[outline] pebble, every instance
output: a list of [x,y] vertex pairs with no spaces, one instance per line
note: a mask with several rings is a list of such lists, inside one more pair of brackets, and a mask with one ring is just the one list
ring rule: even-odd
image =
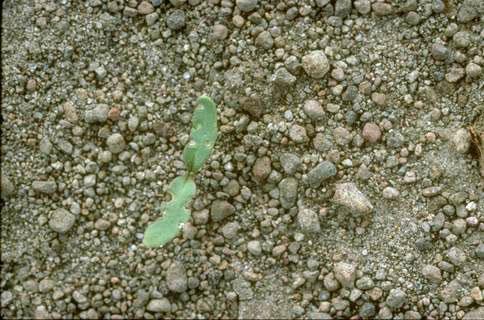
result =
[[98,123],[101,124],[106,122],[108,118],[108,114],[110,109],[108,105],[104,104],[97,104],[94,108],[86,111],[85,114],[84,118],[87,123],[92,124]]
[[399,197],[400,193],[398,190],[392,187],[385,187],[382,192],[382,194],[383,198],[391,200],[396,199]]
[[302,126],[295,124],[291,126],[289,130],[289,136],[291,140],[298,144],[300,144],[306,142],[308,139],[306,131],[306,129]]
[[449,72],[445,74],[445,78],[448,82],[453,83],[457,82],[465,76],[465,72],[464,68],[460,67],[452,67]]
[[431,54],[434,59],[440,61],[444,61],[448,59],[450,55],[450,50],[444,45],[440,43],[434,43],[431,48]]
[[307,177],[307,181],[309,185],[313,188],[318,188],[322,182],[332,177],[336,176],[337,172],[336,166],[330,161],[323,161],[308,172]]
[[146,1],[141,1],[137,8],[139,14],[146,15],[147,15],[154,12],[154,8],[152,4],[150,2]]
[[260,256],[262,253],[262,249],[260,241],[256,240],[251,240],[253,241],[249,241],[247,245],[247,248],[250,253],[255,256]]
[[362,136],[364,140],[370,143],[374,143],[378,142],[381,138],[381,131],[378,125],[374,123],[366,123],[362,131]]
[[320,79],[324,77],[330,68],[329,62],[324,52],[319,50],[316,50],[302,57],[302,64],[303,68],[307,74],[311,77],[316,79]]
[[370,0],[355,0],[353,4],[355,8],[360,14],[365,15],[371,12],[371,4]]
[[337,0],[335,4],[334,13],[335,15],[339,17],[344,18],[347,16],[351,13],[352,5],[352,1],[350,0]]
[[357,186],[353,183],[338,183],[335,188],[335,193],[333,197],[333,202],[344,207],[345,207],[354,213],[361,214],[367,214],[373,212],[373,207],[370,202],[362,192],[358,190]]
[[291,175],[295,174],[297,170],[301,167],[302,163],[302,162],[299,156],[293,153],[284,153],[280,155],[279,161],[283,169],[286,174]]
[[277,69],[271,77],[271,82],[272,82],[276,85],[284,89],[288,88],[289,87],[296,82],[297,78],[290,73],[286,68],[282,67]]
[[184,265],[180,262],[176,261],[171,264],[166,273],[166,282],[168,287],[170,291],[177,293],[184,293],[187,289],[187,278],[186,271]]
[[274,41],[270,32],[266,31],[263,31],[256,37],[255,42],[256,46],[257,46],[266,50],[268,50],[272,48],[273,47]]
[[252,11],[257,8],[258,4],[258,0],[236,0],[236,4],[240,11],[244,12],[248,12]]
[[320,103],[316,100],[306,100],[304,104],[303,109],[304,112],[311,120],[316,121],[321,119],[324,115],[324,111]]
[[305,209],[301,209],[298,211],[297,218],[298,224],[302,231],[302,232],[309,233],[319,233],[321,230],[320,226],[319,217],[317,213],[310,209],[306,208]]
[[425,278],[431,282],[439,284],[442,280],[442,276],[439,268],[432,265],[424,265],[422,269],[422,274]]
[[353,288],[356,277],[356,264],[343,262],[339,262],[335,264],[334,269],[335,278],[340,282],[343,287],[348,288]]
[[390,290],[389,294],[385,302],[387,306],[393,310],[396,310],[402,307],[407,301],[407,297],[406,293],[399,288],[395,288]]
[[229,222],[222,227],[222,233],[225,239],[231,239],[229,240],[236,238],[237,235],[240,228],[240,226],[238,222]]
[[166,24],[169,29],[176,31],[183,29],[185,26],[186,20],[184,11],[179,9],[176,9],[169,13],[166,19]]
[[371,319],[375,316],[376,312],[376,308],[375,308],[374,304],[373,304],[369,302],[364,302],[359,309],[359,315],[364,319]]
[[225,25],[221,24],[215,24],[213,27],[212,33],[214,38],[218,40],[223,40],[227,38],[228,36],[228,29]]
[[374,11],[377,16],[385,16],[391,14],[393,10],[391,5],[387,3],[379,2],[377,2],[372,4],[372,7],[373,13]]
[[227,201],[223,200],[214,200],[211,205],[210,216],[213,222],[219,222],[232,215],[235,213],[235,208],[232,204]]
[[344,146],[349,144],[350,143],[352,139],[352,135],[346,128],[342,127],[338,127],[333,130],[333,134],[335,142],[339,145]]
[[13,300],[14,296],[13,295],[10,291],[6,290],[2,290],[0,297],[0,299],[1,307],[4,308],[8,306]]
[[49,225],[52,230],[59,233],[65,233],[69,231],[73,226],[75,222],[76,218],[75,216],[68,211],[62,208],[59,208],[54,211],[51,216],[49,220]]
[[57,190],[57,183],[54,181],[34,181],[32,184],[32,188],[33,188],[35,192],[46,194],[52,194],[56,192]]
[[287,177],[287,178],[282,179],[279,184],[280,198],[280,202],[282,207],[286,209],[290,209],[291,208],[295,205],[297,198],[298,180],[295,180],[297,179],[291,177]]
[[114,154],[118,154],[123,151],[126,147],[126,145],[125,141],[123,137],[120,133],[114,133],[108,137],[106,142],[108,147],[109,151]]
[[271,159],[268,157],[261,157],[256,160],[252,169],[252,173],[256,181],[261,182],[262,182],[267,179],[271,171]]
[[15,192],[15,187],[14,185],[6,175],[2,172],[1,177],[1,198],[5,200],[11,197]]
[[482,68],[479,65],[472,62],[469,62],[466,67],[465,69],[466,73],[467,76],[473,79],[481,78],[480,77],[482,72]]
[[451,135],[450,141],[452,146],[454,150],[461,154],[465,154],[469,151],[471,142],[471,138],[470,134],[467,129],[463,128],[459,128],[455,133]]
[[451,247],[447,252],[447,256],[449,260],[452,264],[456,266],[460,266],[463,265],[466,260],[466,256],[465,252],[460,249],[456,247]]
[[484,319],[484,307],[480,306],[482,307],[477,307],[474,309],[469,311],[463,316],[462,320],[469,320]]
[[378,106],[386,106],[386,95],[382,93],[377,92],[373,92],[371,95],[371,100]]
[[484,243],[481,243],[476,247],[475,252],[476,256],[480,259],[484,259]]
[[171,311],[171,306],[170,302],[167,298],[163,298],[161,299],[154,299],[150,301],[149,302],[146,308],[148,311],[152,312],[163,313],[167,313]]

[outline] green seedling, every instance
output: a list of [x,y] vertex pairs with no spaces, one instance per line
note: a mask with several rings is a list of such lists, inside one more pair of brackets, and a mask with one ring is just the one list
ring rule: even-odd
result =
[[163,210],[163,216],[148,226],[144,234],[144,238],[143,243],[148,247],[158,247],[165,244],[176,236],[181,228],[190,218],[190,213],[186,207],[188,203],[196,193],[196,186],[194,180],[194,176],[202,167],[212,152],[217,136],[217,111],[214,103],[208,96],[200,96],[197,101],[199,105],[195,110],[192,119],[192,129],[189,143],[185,147],[183,153],[183,160],[187,169],[186,174],[175,178],[170,184],[168,191],[172,199],[165,206]]

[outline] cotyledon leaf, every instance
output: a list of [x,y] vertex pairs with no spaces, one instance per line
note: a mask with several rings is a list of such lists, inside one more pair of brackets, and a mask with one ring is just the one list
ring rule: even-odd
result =
[[213,147],[217,138],[217,112],[215,104],[208,96],[202,96],[196,101],[199,105],[195,110],[192,119],[192,127],[190,141],[186,146],[183,152],[183,159],[187,168],[191,173],[195,173],[199,171],[209,157],[213,149]]
[[148,226],[149,227],[145,230],[143,242],[147,247],[158,247],[163,245],[175,237],[179,231],[181,226],[189,220],[190,216],[190,212],[185,207],[195,194],[196,190],[196,186],[193,180],[190,176],[186,175],[175,178],[170,185],[168,191],[171,195],[171,200],[166,205],[163,211],[163,216]]

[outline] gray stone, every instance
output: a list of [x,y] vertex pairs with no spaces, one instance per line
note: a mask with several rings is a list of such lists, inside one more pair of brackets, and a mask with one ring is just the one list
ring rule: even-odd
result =
[[114,154],[117,154],[121,152],[125,149],[126,145],[125,141],[123,137],[120,133],[114,133],[108,137],[106,142],[108,147],[109,151]]
[[223,200],[215,200],[214,202],[213,200],[211,207],[210,214],[212,221],[217,222],[219,222],[235,213],[235,207],[227,201]]
[[386,143],[388,147],[393,148],[398,148],[402,147],[405,141],[405,139],[404,137],[399,131],[395,130],[390,130],[386,136]]
[[454,303],[458,301],[459,295],[462,292],[463,288],[461,284],[460,284],[458,280],[454,279],[443,288],[440,292],[441,299],[446,303]]
[[163,298],[159,299],[154,299],[150,301],[146,307],[148,311],[153,312],[163,313],[167,313],[171,311],[171,305],[170,301],[166,298]]
[[324,111],[320,103],[316,100],[306,100],[304,103],[303,110],[305,113],[311,120],[316,121],[321,119],[324,115]]
[[451,247],[447,252],[447,256],[450,262],[456,266],[460,266],[463,265],[466,260],[466,256],[465,252],[460,249],[456,247]]
[[280,155],[279,161],[283,169],[286,174],[291,175],[295,174],[297,170],[301,167],[302,163],[302,162],[299,156],[295,154],[291,153],[284,153]]
[[484,307],[477,307],[477,308],[470,311],[469,311],[464,315],[463,320],[471,320],[484,319]]
[[109,110],[109,106],[105,104],[99,104],[94,107],[94,108],[89,110],[85,112],[85,117],[84,117],[86,122],[91,124],[98,123],[103,123],[107,121],[108,117]]
[[282,67],[278,69],[277,69],[271,77],[271,82],[283,89],[285,89],[289,87],[296,82],[297,78],[290,73],[286,68]]
[[263,31],[256,37],[255,42],[255,44],[259,47],[264,48],[262,49],[268,50],[272,48],[273,46],[274,41],[269,31]]
[[300,144],[308,141],[306,130],[304,127],[296,124],[295,124],[290,127],[289,132],[289,136],[291,140],[298,144]]
[[147,15],[154,12],[154,6],[149,2],[147,1],[143,1],[138,5],[137,9],[139,14],[146,15]]
[[238,222],[229,222],[222,227],[222,233],[224,237],[225,238],[231,240],[231,239],[235,239],[237,235],[240,228],[240,226]]
[[450,55],[450,50],[444,45],[440,43],[434,43],[431,48],[431,52],[432,56],[435,60],[444,61],[448,59]]
[[422,274],[425,278],[431,282],[436,283],[440,283],[442,280],[442,276],[439,268],[432,265],[425,265],[422,269]]
[[53,146],[48,137],[43,137],[40,142],[39,145],[39,149],[42,153],[47,155],[50,154],[51,150],[52,150]]
[[362,290],[368,290],[373,288],[374,287],[374,283],[372,279],[371,278],[367,276],[364,276],[362,277],[356,281],[356,287]]
[[335,264],[334,269],[335,278],[340,282],[343,287],[348,288],[353,288],[356,277],[356,265],[352,263],[341,262],[337,262],[339,263]]
[[298,211],[297,218],[298,224],[301,229],[303,232],[312,233],[317,233],[321,231],[320,224],[318,214],[312,210],[307,208],[305,209],[301,209]]
[[187,278],[186,271],[184,265],[180,262],[176,261],[171,264],[166,273],[166,282],[168,287],[170,291],[178,293],[184,293],[187,289]]
[[259,256],[262,254],[262,250],[261,246],[260,241],[256,240],[251,240],[253,241],[249,241],[247,245],[247,248],[250,253],[255,256]]
[[391,200],[396,199],[398,198],[400,194],[398,190],[392,187],[387,187],[382,191],[382,195],[384,199],[388,199]]
[[236,4],[239,9],[243,12],[249,12],[257,8],[258,4],[258,0],[236,0]]
[[2,308],[4,308],[8,306],[13,300],[14,296],[13,295],[10,291],[6,290],[2,290],[2,292],[0,296],[0,303]]
[[228,29],[225,25],[221,24],[215,24],[212,31],[213,38],[219,40],[223,40],[227,38],[229,33]]
[[302,59],[302,64],[303,68],[307,74],[311,77],[316,79],[320,79],[324,77],[330,68],[329,62],[324,52],[319,50],[315,50],[306,55]]
[[15,192],[15,187],[14,185],[6,175],[2,172],[1,177],[1,198],[5,200],[12,196]]
[[295,205],[297,198],[298,181],[294,178],[290,177],[284,179],[279,183],[280,199],[281,206],[286,209],[290,209],[291,208]]
[[394,288],[396,289],[391,289],[388,296],[386,300],[386,304],[390,309],[395,310],[396,310],[402,307],[407,301],[407,297],[406,293],[399,288]]
[[358,214],[367,214],[373,212],[373,207],[370,202],[362,192],[358,190],[357,186],[353,183],[341,183],[336,185],[335,192],[333,197],[333,201],[337,204],[347,208],[353,213]]
[[375,307],[372,303],[368,302],[366,302],[360,307],[359,311],[359,315],[364,319],[371,319],[375,316],[376,312],[376,308]]
[[462,79],[465,75],[465,69],[461,67],[452,67],[449,72],[445,74],[445,78],[448,82],[453,83],[457,82]]
[[335,4],[334,12],[336,16],[338,16],[342,18],[344,18],[350,14],[351,12],[352,7],[352,3],[351,0],[337,0]]
[[46,194],[52,194],[56,192],[57,190],[57,183],[54,181],[48,180],[50,181],[34,181],[32,184],[32,188],[33,188],[35,192]]
[[472,79],[475,79],[480,78],[482,72],[482,68],[478,64],[471,62],[469,62],[466,67],[465,69],[466,73],[466,75]]
[[469,150],[471,142],[471,138],[470,134],[467,129],[463,128],[459,128],[455,133],[451,135],[450,140],[452,146],[458,153],[462,154],[466,154]]
[[360,14],[365,15],[371,12],[371,5],[370,0],[355,0],[354,3],[355,8]]
[[59,233],[64,233],[69,231],[73,226],[75,222],[76,218],[75,216],[68,211],[62,208],[59,208],[54,211],[51,216],[49,221],[49,225],[52,230]]
[[322,182],[336,175],[337,171],[336,166],[332,162],[328,161],[323,161],[315,167],[308,172],[307,177],[308,184],[313,188],[318,188]]
[[477,247],[475,251],[476,256],[480,259],[484,259],[484,243],[480,243]]
[[166,19],[166,23],[168,28],[172,30],[177,31],[183,29],[185,26],[185,20],[186,20],[184,11],[179,9],[176,9],[169,13],[167,18]]
[[372,9],[378,17],[379,16],[383,16],[390,15],[393,11],[391,4],[381,2],[377,2],[372,4]]

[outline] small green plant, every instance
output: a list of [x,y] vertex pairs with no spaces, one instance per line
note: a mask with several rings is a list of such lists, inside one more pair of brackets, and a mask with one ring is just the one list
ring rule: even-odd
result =
[[215,104],[208,96],[200,96],[197,101],[199,105],[195,110],[192,119],[192,129],[189,143],[185,147],[183,153],[183,158],[187,171],[185,175],[175,178],[171,183],[168,190],[171,196],[171,200],[166,204],[163,210],[163,216],[148,226],[149,227],[145,230],[143,243],[148,247],[158,247],[163,245],[175,237],[184,223],[186,223],[190,217],[190,213],[186,208],[187,203],[192,199],[196,192],[196,186],[194,180],[194,176],[202,167],[212,152],[217,136],[217,112]]

